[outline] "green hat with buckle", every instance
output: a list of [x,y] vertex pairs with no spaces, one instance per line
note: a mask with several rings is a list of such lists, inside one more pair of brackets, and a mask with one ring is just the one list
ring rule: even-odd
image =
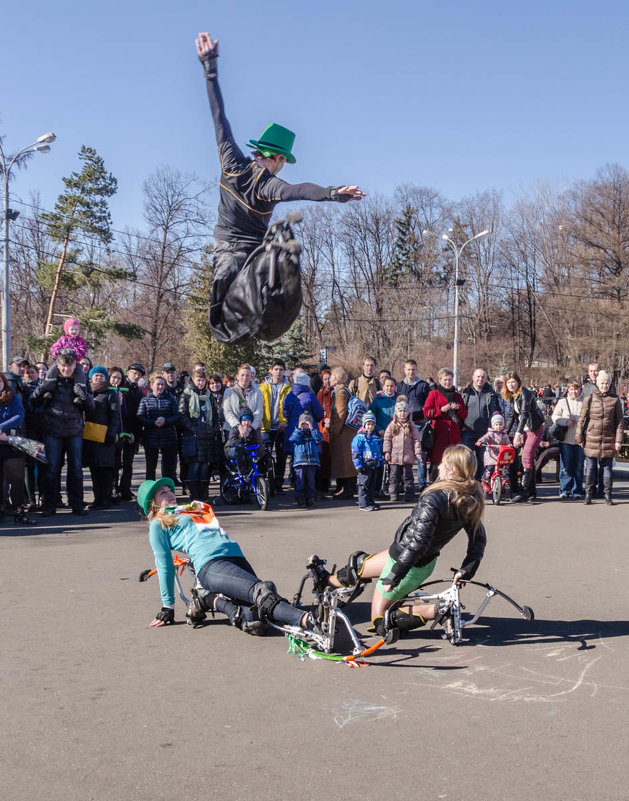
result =
[[157,480],[145,480],[138,489],[137,496],[137,502],[145,515],[149,514],[152,500],[156,492],[163,486],[168,486],[174,493],[175,489],[175,485],[172,479],[168,477],[163,477]]
[[264,157],[270,157],[275,154],[279,154],[285,157],[288,163],[294,164],[296,160],[291,151],[294,144],[295,137],[295,133],[286,128],[275,123],[268,123],[265,128],[259,140],[250,140],[247,144],[247,146],[259,151]]

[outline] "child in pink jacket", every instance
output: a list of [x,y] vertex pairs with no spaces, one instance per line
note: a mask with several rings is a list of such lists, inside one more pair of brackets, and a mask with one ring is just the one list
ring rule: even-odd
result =
[[413,470],[413,466],[421,456],[421,446],[419,432],[416,425],[411,421],[408,402],[406,396],[400,395],[396,401],[393,421],[386,427],[383,444],[383,454],[390,467],[389,482],[389,492],[391,500],[401,500],[402,496],[399,492],[399,484],[403,479],[404,487],[404,501],[415,501]]
[[77,358],[77,362],[82,358],[87,355],[87,347],[85,341],[80,335],[80,324],[78,320],[74,318],[67,318],[64,323],[64,334],[51,346],[50,351],[51,355],[56,358],[60,351],[64,349],[74,350]]

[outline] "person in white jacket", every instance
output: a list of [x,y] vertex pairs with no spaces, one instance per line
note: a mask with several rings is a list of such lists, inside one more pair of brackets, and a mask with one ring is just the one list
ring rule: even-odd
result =
[[253,428],[257,431],[261,430],[263,415],[263,399],[261,391],[253,385],[251,368],[249,364],[244,364],[239,367],[236,377],[236,384],[231,388],[227,389],[224,396],[223,409],[225,420],[224,429],[229,433],[239,422],[239,416],[245,405],[253,414]]
[[571,498],[580,499],[583,495],[583,481],[584,451],[582,447],[576,443],[576,436],[577,424],[583,403],[582,388],[578,381],[572,380],[567,383],[567,395],[559,400],[552,414],[552,422],[558,426],[566,428],[565,438],[559,442],[560,456],[560,499],[565,500]]

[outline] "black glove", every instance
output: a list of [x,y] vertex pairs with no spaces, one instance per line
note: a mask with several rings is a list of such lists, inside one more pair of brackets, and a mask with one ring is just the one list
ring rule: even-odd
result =
[[218,42],[215,42],[213,47],[202,57],[199,57],[204,69],[205,76],[208,78],[217,78]]
[[155,620],[156,619],[164,623],[164,625],[170,625],[175,623],[174,609],[167,607],[162,607],[160,611],[156,616]]
[[73,391],[75,396],[82,401],[87,398],[87,387],[83,384],[75,383],[73,386]]

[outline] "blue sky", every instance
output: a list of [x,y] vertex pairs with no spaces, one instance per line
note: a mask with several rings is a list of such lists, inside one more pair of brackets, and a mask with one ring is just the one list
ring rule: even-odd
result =
[[39,189],[43,205],[50,208],[63,188],[61,178],[79,167],[77,154],[82,143],[96,148],[120,183],[111,204],[114,228],[142,227],[142,181],[159,166],[167,164],[210,181],[217,177],[217,160],[201,69],[192,44],[198,30],[207,30],[221,42],[220,77],[229,117],[239,143],[258,136],[267,121],[274,120],[295,130],[297,165],[285,168],[281,176],[291,182],[310,180],[323,184],[357,183],[369,193],[391,194],[401,182],[435,187],[452,200],[490,188],[504,190],[507,201],[539,181],[563,182],[592,177],[597,168],[611,161],[627,166],[629,60],[626,49],[629,3],[574,0],[483,1],[453,0],[321,0],[315,4],[292,0],[270,4],[245,0],[135,1],[99,3],[36,0],[5,10],[0,37],[0,130],[6,150],[13,151],[50,129],[59,137],[50,154],[35,157],[12,183],[12,194],[26,201],[31,190]]

